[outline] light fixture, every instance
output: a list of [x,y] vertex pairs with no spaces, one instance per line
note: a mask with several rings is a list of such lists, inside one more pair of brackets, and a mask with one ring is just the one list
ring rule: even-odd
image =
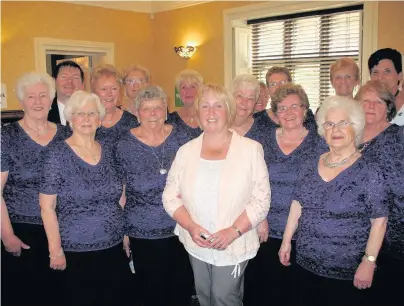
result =
[[192,57],[196,50],[196,47],[190,46],[185,46],[187,47],[181,46],[177,47],[174,47],[175,52],[181,57],[186,59],[190,59]]

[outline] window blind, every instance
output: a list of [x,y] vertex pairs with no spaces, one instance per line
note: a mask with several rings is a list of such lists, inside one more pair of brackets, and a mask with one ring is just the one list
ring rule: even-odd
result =
[[331,64],[341,57],[351,57],[359,64],[361,48],[362,15],[363,5],[354,6],[282,16],[272,17],[255,20],[249,20],[248,23],[251,27],[251,60],[252,74],[265,83],[265,76],[268,69],[274,66],[284,66],[290,69],[294,83],[302,85],[308,95],[311,108],[316,109],[327,96],[335,94],[330,82],[329,70]]

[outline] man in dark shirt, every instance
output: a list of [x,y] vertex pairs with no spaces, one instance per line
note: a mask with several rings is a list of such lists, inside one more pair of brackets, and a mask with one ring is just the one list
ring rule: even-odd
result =
[[55,78],[56,86],[56,96],[53,102],[50,110],[48,116],[48,120],[55,123],[59,123],[66,126],[66,120],[63,113],[64,108],[66,102],[74,92],[79,90],[83,90],[84,86],[84,73],[82,69],[78,64],[73,61],[68,60],[60,63],[56,66],[53,72],[53,77]]

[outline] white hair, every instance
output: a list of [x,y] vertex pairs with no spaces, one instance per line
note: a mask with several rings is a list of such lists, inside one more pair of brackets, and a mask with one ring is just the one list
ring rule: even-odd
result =
[[97,107],[97,111],[99,112],[99,116],[101,120],[104,118],[106,113],[105,108],[102,104],[99,98],[96,94],[84,91],[75,91],[71,96],[65,104],[64,115],[67,121],[70,121],[71,117],[71,114],[78,109],[83,106],[90,102],[95,102]]
[[191,84],[195,84],[198,86],[198,90],[203,84],[203,78],[200,73],[194,70],[190,69],[188,69],[181,71],[176,77],[175,83],[178,91],[180,88],[180,83],[182,82],[186,82]]
[[255,94],[255,100],[258,100],[260,93],[260,84],[256,77],[252,75],[248,74],[241,74],[243,75],[239,75],[234,78],[231,84],[231,94],[234,95],[236,91],[240,90],[240,88],[245,86],[249,86],[254,90]]
[[134,106],[135,110],[139,110],[141,106],[141,105],[144,101],[157,100],[161,100],[166,107],[167,105],[167,96],[164,91],[161,87],[152,85],[153,86],[148,86],[140,90],[134,100]]
[[330,96],[323,101],[317,113],[317,119],[318,131],[319,135],[323,137],[325,132],[323,125],[330,110],[333,109],[338,109],[343,111],[347,114],[352,125],[355,133],[355,144],[357,148],[362,141],[365,124],[365,114],[363,108],[359,102],[348,97],[336,96]]
[[18,100],[22,102],[24,100],[26,87],[38,84],[40,83],[45,85],[47,87],[49,96],[51,101],[55,98],[56,91],[55,86],[55,81],[52,77],[45,73],[34,72],[26,73],[19,78],[16,85],[16,93]]

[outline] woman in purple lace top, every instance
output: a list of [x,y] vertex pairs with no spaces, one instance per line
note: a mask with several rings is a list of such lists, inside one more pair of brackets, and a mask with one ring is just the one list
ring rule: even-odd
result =
[[105,117],[103,118],[101,126],[97,130],[96,135],[96,139],[100,141],[106,140],[109,141],[114,142],[119,138],[121,134],[139,125],[138,124],[136,117],[126,110],[122,110],[118,107],[121,96],[122,80],[119,72],[113,65],[105,65],[98,68],[93,72],[91,80],[91,86],[92,90],[99,98],[105,109],[106,113]]
[[47,241],[40,214],[38,194],[39,190],[40,174],[44,161],[43,152],[50,145],[68,137],[69,132],[67,128],[47,121],[48,112],[55,94],[55,82],[49,75],[34,72],[25,74],[18,80],[16,87],[17,96],[24,111],[24,117],[19,121],[3,127],[1,131],[1,183],[2,191],[1,216],[2,250],[2,304],[7,305],[26,305],[30,304],[45,305],[52,305],[52,297],[44,295],[41,290],[44,286],[51,288],[53,282],[52,273],[49,273],[47,257]]
[[138,283],[141,303],[145,306],[163,306],[167,305],[188,306],[191,298],[192,272],[187,254],[178,239],[174,234],[175,221],[164,211],[162,200],[162,195],[167,179],[167,175],[178,149],[192,138],[184,130],[175,125],[165,124],[167,113],[167,96],[160,87],[149,86],[140,90],[135,99],[134,109],[141,125],[125,133],[117,143],[116,160],[124,176],[126,199],[125,209],[126,223],[126,233],[130,239],[125,238],[127,252],[129,256],[129,241]]
[[123,188],[122,179],[115,167],[113,147],[108,141],[104,142],[95,140],[95,133],[105,115],[105,110],[96,94],[79,91],[71,96],[64,111],[65,116],[70,123],[73,132],[72,137],[48,147],[42,175],[39,198],[42,217],[48,239],[50,263],[50,267],[55,270],[62,270],[65,280],[62,293],[66,305],[123,305],[122,294],[125,290],[124,286],[130,273],[127,259],[123,251],[124,221],[124,213],[120,203]]
[[296,261],[298,265],[298,278],[299,298],[301,305],[364,305],[368,303],[369,289],[372,285],[376,266],[376,259],[382,244],[386,228],[388,212],[388,199],[384,175],[377,163],[363,156],[358,150],[365,123],[365,116],[360,104],[348,98],[335,96],[328,99],[324,102],[317,115],[320,135],[323,135],[329,147],[329,151],[301,165],[295,190],[295,200],[292,204],[279,254],[280,262],[285,265],[290,265],[291,240],[296,229],[299,226],[296,244]]
[[203,83],[203,79],[199,72],[189,69],[180,72],[176,79],[176,88],[183,103],[183,107],[176,111],[168,114],[167,123],[174,125],[184,130],[193,138],[195,138],[201,134],[202,132],[198,124],[196,117],[196,111],[194,105],[199,90]]
[[375,284],[379,287],[380,301],[389,305],[398,305],[400,298],[400,290],[404,284],[401,278],[394,277],[404,273],[404,202],[403,191],[404,182],[402,173],[403,169],[404,152],[403,148],[404,140],[403,128],[389,122],[395,117],[396,111],[394,96],[386,84],[376,80],[368,82],[360,88],[355,98],[361,103],[365,113],[366,122],[364,132],[364,140],[361,146],[363,155],[377,162],[382,168],[385,174],[388,178],[390,189],[390,202],[391,204],[385,244],[380,255],[379,265],[379,281]]

